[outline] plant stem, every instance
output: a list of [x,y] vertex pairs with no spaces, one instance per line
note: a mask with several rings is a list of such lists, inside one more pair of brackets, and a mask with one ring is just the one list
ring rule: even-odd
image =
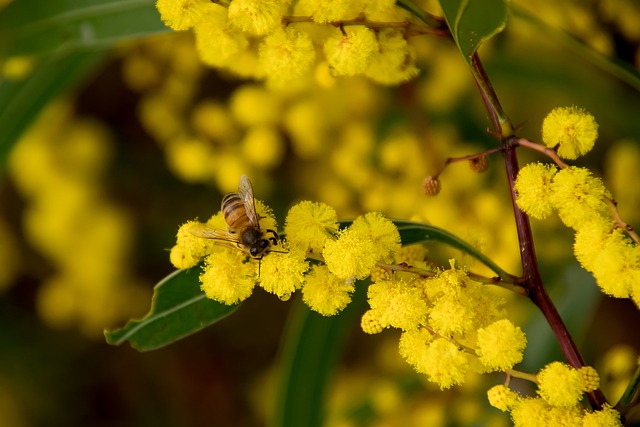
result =
[[480,93],[492,123],[494,127],[493,134],[501,139],[512,135],[514,131],[513,125],[504,112],[496,94],[492,86],[481,62],[477,52],[475,52],[471,58],[470,64],[475,83]]
[[[513,135],[514,130],[509,120],[503,111],[497,96],[476,52],[471,59],[472,73],[494,128],[493,134],[500,139],[503,150],[503,157],[505,164],[512,202],[518,237],[523,273],[520,284],[528,290],[530,299],[542,312],[555,335],[567,362],[576,369],[586,366],[562,319],[544,287],[537,263],[531,228],[528,216],[517,206],[516,199],[515,182],[519,169],[516,153],[519,138]],[[592,407],[600,409],[607,401],[599,389],[588,393],[588,397]]]
[[[640,365],[636,370],[619,401],[614,408],[619,411],[620,411],[623,416],[627,413],[634,403],[634,396],[638,395],[638,391],[640,388]],[[638,398],[635,399],[637,402]]]
[[[545,289],[539,272],[529,219],[527,215],[519,209],[516,203],[516,192],[514,186],[519,167],[514,145],[507,141],[503,152],[514,212],[520,249],[523,272],[521,285],[528,289],[530,299],[542,312],[555,335],[567,362],[576,369],[586,366],[563,321]],[[588,393],[589,400],[593,408],[601,408],[606,401],[605,397],[599,389]]]

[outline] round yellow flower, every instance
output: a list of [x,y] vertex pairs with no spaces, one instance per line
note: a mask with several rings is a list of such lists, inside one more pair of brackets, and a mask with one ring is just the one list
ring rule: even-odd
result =
[[283,87],[301,78],[310,71],[312,65],[315,59],[315,49],[312,41],[308,33],[299,31],[292,26],[288,26],[285,28],[279,27],[265,37],[259,48],[259,62],[263,68],[269,84],[278,88]]
[[609,195],[601,179],[594,177],[588,169],[579,167],[568,167],[555,174],[551,187],[551,202],[556,209],[560,218],[566,226],[577,229],[593,221],[597,221],[606,215],[607,207],[602,197]]
[[382,29],[378,34],[379,50],[372,55],[371,61],[366,71],[365,75],[377,83],[389,85],[395,85],[410,80],[418,75],[419,69],[415,66],[414,55],[410,52],[408,43],[400,31],[393,29]]
[[370,237],[374,245],[376,254],[375,255],[378,261],[392,260],[396,252],[401,249],[400,236],[395,224],[378,212],[372,212],[356,218],[350,228],[355,232],[366,234]]
[[157,0],[156,6],[165,25],[176,31],[186,30],[201,22],[210,10],[216,8],[220,8],[220,6],[210,2],[209,0]]
[[543,141],[548,147],[553,148],[557,146],[558,155],[563,158],[570,159],[574,159],[589,152],[593,147],[598,136],[598,125],[593,116],[588,113],[584,109],[573,106],[569,107],[556,108],[544,119],[542,127],[542,137]]
[[267,34],[277,28],[280,24],[284,13],[288,4],[288,0],[233,0],[229,6],[228,11],[229,22],[232,26],[250,34],[259,36]]
[[308,201],[304,201],[295,205],[289,211],[285,223],[285,232],[288,242],[293,246],[301,247],[305,252],[310,251],[316,254],[320,254],[327,239],[336,235],[338,230],[337,215],[336,211],[332,207],[322,203]]
[[370,285],[368,289],[368,296],[370,308],[378,313],[380,324],[384,327],[389,326],[406,330],[416,329],[425,322],[427,311],[427,303],[423,297],[423,293],[421,288],[402,280],[397,281],[393,280],[382,280]]
[[552,362],[543,368],[537,375],[538,385],[538,393],[549,405],[564,407],[571,407],[577,404],[585,390],[585,384],[583,375],[577,370],[566,364],[559,362]]
[[332,274],[326,266],[322,266],[316,265],[306,277],[302,291],[303,302],[313,310],[325,316],[330,316],[336,314],[347,306],[351,300],[351,294],[355,289],[353,283],[348,283]]
[[201,288],[208,298],[230,305],[243,301],[251,295],[256,282],[256,272],[252,262],[245,262],[246,258],[245,254],[239,250],[224,250],[207,257],[203,273],[200,276]]
[[526,346],[527,342],[524,332],[507,319],[503,319],[493,323],[485,328],[478,329],[477,344],[477,353],[482,364],[486,367],[488,371],[505,371],[512,368],[516,364],[522,361],[523,357],[523,352]]
[[553,177],[557,171],[556,167],[552,165],[547,165],[540,163],[534,163],[524,166],[519,172],[515,184],[515,189],[517,193],[517,197],[516,201],[520,209],[532,217],[539,219],[543,219],[552,213],[553,207],[551,203],[551,184]]
[[351,76],[364,73],[368,67],[374,54],[378,51],[378,42],[374,32],[369,28],[362,26],[348,26],[341,31],[338,29],[334,30],[334,35],[325,42],[324,49],[325,54],[330,67],[334,75]]
[[282,299],[286,299],[297,289],[302,287],[304,280],[304,274],[309,267],[307,262],[303,259],[290,252],[284,253],[273,252],[261,259],[259,285],[268,292],[275,294]]
[[609,404],[605,404],[602,409],[598,411],[588,412],[584,415],[582,422],[582,427],[622,427],[620,412],[612,408]]
[[363,279],[370,274],[377,261],[377,251],[371,238],[367,233],[359,232],[348,229],[341,232],[337,240],[327,240],[322,253],[325,263],[331,272],[343,280],[352,279]]

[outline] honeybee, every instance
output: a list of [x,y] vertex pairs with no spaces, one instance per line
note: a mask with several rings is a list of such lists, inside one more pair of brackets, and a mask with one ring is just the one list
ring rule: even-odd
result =
[[270,229],[263,230],[259,223],[260,216],[256,212],[254,195],[252,185],[247,176],[243,174],[240,179],[237,192],[232,192],[224,196],[221,203],[221,209],[222,215],[227,225],[227,230],[221,230],[204,225],[193,230],[192,233],[200,237],[213,239],[235,243],[240,248],[246,252],[254,259],[260,259],[271,250],[272,246],[278,245],[279,238],[276,232]]

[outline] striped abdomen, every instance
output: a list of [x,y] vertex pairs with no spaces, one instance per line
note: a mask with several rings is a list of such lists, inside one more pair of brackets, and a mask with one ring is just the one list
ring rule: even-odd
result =
[[238,193],[228,193],[223,199],[221,205],[221,210],[230,232],[238,232],[251,225],[247,215],[245,206],[242,199]]

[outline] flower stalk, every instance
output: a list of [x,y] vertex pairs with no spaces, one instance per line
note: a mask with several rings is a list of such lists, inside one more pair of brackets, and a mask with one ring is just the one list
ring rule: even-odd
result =
[[[519,171],[518,159],[515,151],[519,141],[517,137],[513,136],[514,128],[502,109],[501,105],[476,51],[471,59],[472,73],[492,123],[495,136],[500,137],[502,150],[509,185],[517,231],[522,265],[522,276],[519,284],[528,290],[529,298],[542,312],[555,335],[565,358],[570,365],[577,369],[586,366],[568,330],[545,288],[539,271],[529,218],[517,205],[516,198],[515,181]],[[602,392],[598,389],[587,393],[591,406],[600,409],[607,402]]]

